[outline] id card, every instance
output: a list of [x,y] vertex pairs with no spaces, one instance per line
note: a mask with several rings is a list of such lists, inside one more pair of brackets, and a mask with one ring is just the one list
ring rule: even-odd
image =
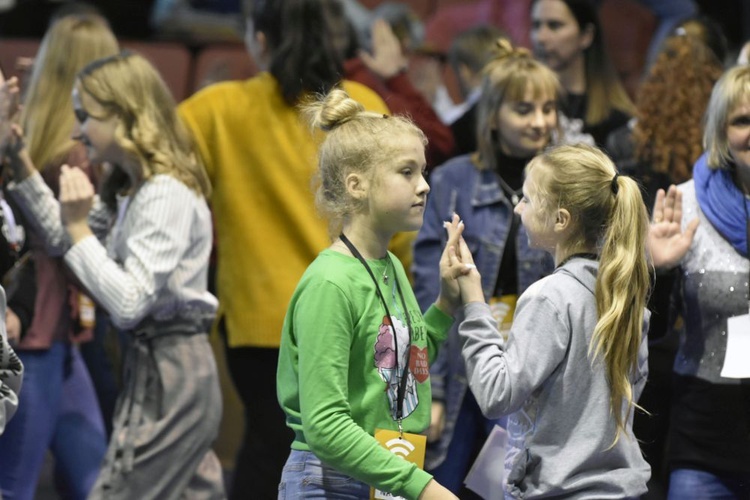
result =
[[[403,433],[403,440],[398,431],[381,429],[376,429],[374,436],[377,441],[385,448],[409,462],[416,464],[420,469],[424,469],[424,464],[426,448],[426,436],[417,434],[407,433]],[[371,487],[371,492],[370,496],[371,500],[387,499],[390,500],[398,500],[403,498]]]
[[507,294],[500,297],[491,297],[489,303],[491,312],[495,320],[497,321],[498,329],[506,341],[510,331],[514,315],[518,296],[514,294]]
[[477,493],[485,500],[502,500],[504,496],[504,465],[508,438],[507,431],[496,424],[492,430],[470,470],[464,482],[467,488]]
[[750,314],[746,314],[741,316],[729,317],[727,323],[727,342],[725,358],[721,373],[721,377],[732,378],[750,378],[750,364],[748,360],[750,356]]

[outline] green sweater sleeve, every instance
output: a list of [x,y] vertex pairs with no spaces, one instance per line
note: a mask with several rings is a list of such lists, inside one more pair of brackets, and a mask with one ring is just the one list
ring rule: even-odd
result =
[[431,478],[429,474],[385,449],[352,418],[349,400],[355,396],[353,386],[366,376],[367,366],[352,366],[353,362],[364,364],[358,355],[351,353],[352,335],[356,331],[358,319],[352,314],[355,309],[346,293],[331,282],[321,282],[309,287],[294,305],[293,324],[299,326],[294,332],[298,350],[300,414],[306,441],[311,451],[324,462],[340,471],[375,487],[408,498],[417,498]]
[[453,317],[449,316],[434,305],[431,305],[425,313],[424,318],[428,333],[429,359],[430,364],[433,363],[442,344],[446,339],[449,331],[452,326],[454,321]]

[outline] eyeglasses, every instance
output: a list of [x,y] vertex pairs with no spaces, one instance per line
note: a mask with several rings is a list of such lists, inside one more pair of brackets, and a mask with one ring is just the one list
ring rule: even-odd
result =
[[81,108],[74,108],[74,113],[79,124],[83,124],[90,116],[88,112]]

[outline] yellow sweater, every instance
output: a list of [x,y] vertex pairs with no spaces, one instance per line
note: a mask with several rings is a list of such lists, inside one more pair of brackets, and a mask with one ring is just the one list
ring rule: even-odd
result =
[[[327,222],[315,210],[311,181],[317,166],[317,141],[296,110],[285,103],[275,79],[266,72],[248,80],[218,83],[195,94],[179,105],[179,111],[193,135],[213,186],[211,202],[216,227],[218,255],[217,290],[220,302],[218,318],[225,317],[229,347],[279,347],[283,321],[289,300],[301,276],[320,251],[330,245]],[[345,81],[342,88],[370,111],[389,113],[387,106],[374,92],[359,84]],[[413,232],[399,237],[397,255],[409,269]]]

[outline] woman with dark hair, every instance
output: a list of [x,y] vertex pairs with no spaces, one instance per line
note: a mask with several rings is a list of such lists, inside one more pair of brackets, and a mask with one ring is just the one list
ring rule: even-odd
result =
[[[276,372],[283,320],[288,302],[305,269],[330,242],[327,224],[316,212],[310,183],[316,168],[317,138],[300,116],[296,105],[312,94],[328,91],[340,83],[343,62],[335,42],[334,21],[344,13],[337,0],[247,0],[247,48],[264,71],[249,80],[219,83],[206,88],[182,103],[179,111],[191,131],[214,188],[211,199],[216,225],[218,257],[217,291],[220,303],[216,327],[225,341],[228,370],[244,406],[246,430],[236,462],[230,498],[276,498],[282,469],[293,437],[277,401]],[[355,82],[343,81],[340,87],[369,110],[383,114],[389,112],[385,104],[374,92]]]
[[627,123],[634,110],[633,105],[618,77],[606,51],[596,7],[591,0],[535,0],[531,8],[532,23],[531,36],[535,55],[556,72],[567,95],[563,100],[561,122],[568,135],[579,133],[589,134],[598,145],[603,145],[609,133]]

